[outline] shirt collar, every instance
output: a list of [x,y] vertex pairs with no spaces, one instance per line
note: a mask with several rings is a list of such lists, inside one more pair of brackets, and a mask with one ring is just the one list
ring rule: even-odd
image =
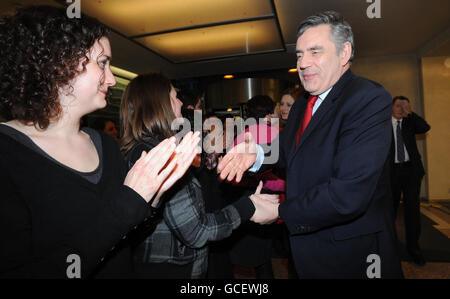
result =
[[392,123],[396,124],[398,120],[399,121],[400,121],[401,124],[402,122],[402,118],[400,119],[398,119],[392,116]]
[[326,97],[330,92],[332,88],[331,86],[329,89],[319,95],[319,98],[322,100],[324,100]]

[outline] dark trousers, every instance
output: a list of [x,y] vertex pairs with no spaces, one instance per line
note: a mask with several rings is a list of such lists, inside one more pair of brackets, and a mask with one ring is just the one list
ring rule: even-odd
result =
[[406,244],[408,251],[413,253],[420,251],[419,244],[419,239],[421,230],[420,215],[420,193],[421,179],[414,171],[411,162],[404,162],[406,163],[394,164],[392,176],[392,188],[394,204],[394,214],[396,217],[398,206],[403,193],[404,215],[404,221],[406,236]]

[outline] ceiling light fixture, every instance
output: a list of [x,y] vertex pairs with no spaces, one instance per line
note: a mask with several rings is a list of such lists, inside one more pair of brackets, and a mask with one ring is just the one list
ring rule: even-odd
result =
[[83,12],[100,20],[114,30],[132,40],[137,42],[173,63],[182,63],[256,54],[286,51],[273,0],[221,0],[218,6],[217,1],[205,0],[173,0],[169,1],[155,0],[109,0],[107,1],[85,1],[82,8]]
[[130,80],[138,76],[138,74],[133,73],[114,66],[110,66],[111,72],[115,75],[125,78]]

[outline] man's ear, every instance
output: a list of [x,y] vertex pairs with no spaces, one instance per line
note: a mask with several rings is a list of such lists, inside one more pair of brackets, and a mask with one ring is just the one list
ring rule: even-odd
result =
[[341,65],[343,66],[347,64],[350,60],[352,52],[352,48],[351,43],[347,41],[347,42],[344,43],[340,52]]

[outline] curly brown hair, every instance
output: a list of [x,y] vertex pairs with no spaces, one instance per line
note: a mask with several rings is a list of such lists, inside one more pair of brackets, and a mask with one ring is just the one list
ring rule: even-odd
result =
[[[2,18],[0,22],[0,114],[7,120],[16,119],[27,125],[39,126],[40,129],[46,129],[51,120],[58,119],[62,112],[58,97],[58,88],[68,86],[71,80],[84,71],[89,59],[87,55],[96,41],[103,37],[108,37],[109,29],[98,21],[85,15],[81,15],[81,18],[68,18],[65,8],[60,8],[48,6],[30,6],[18,10],[16,14]],[[81,71],[77,69],[82,58],[86,58]]]

